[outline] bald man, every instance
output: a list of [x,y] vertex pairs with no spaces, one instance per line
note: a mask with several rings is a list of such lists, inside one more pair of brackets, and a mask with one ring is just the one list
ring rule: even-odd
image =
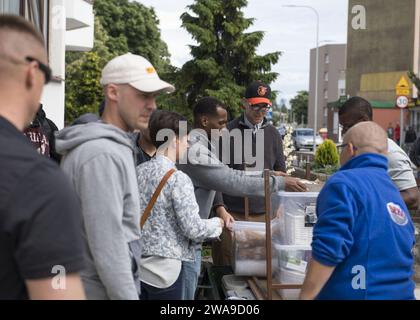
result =
[[362,300],[366,299],[383,300],[397,300],[414,299],[413,265],[414,227],[405,204],[398,190],[387,173],[388,166],[387,153],[387,133],[374,122],[361,122],[350,129],[345,136],[340,157],[341,170],[330,178],[318,197],[317,206],[317,214],[318,220],[314,228],[312,247],[312,260],[309,265],[301,294],[301,299],[339,300],[346,299]]
[[77,198],[69,182],[56,164],[38,154],[32,145],[22,132],[31,122],[39,108],[39,103],[44,85],[50,80],[51,74],[42,37],[33,26],[20,17],[0,15],[0,214],[0,300],[41,299],[84,299],[85,295],[79,273],[84,266],[80,206]]

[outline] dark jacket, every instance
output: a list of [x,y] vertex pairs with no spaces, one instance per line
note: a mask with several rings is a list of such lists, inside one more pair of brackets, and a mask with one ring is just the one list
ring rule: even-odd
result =
[[34,119],[30,125],[24,130],[24,135],[27,136],[39,153],[50,158],[59,164],[61,160],[61,156],[56,152],[55,143],[55,133],[58,129],[54,122],[47,118],[45,112],[41,106]]
[[[260,129],[258,130],[264,130],[264,169],[268,169],[278,171],[286,171],[285,159],[284,159],[282,139],[277,129],[273,126],[265,119]],[[229,211],[237,213],[244,213],[244,197],[234,197],[224,194],[223,197],[224,203]],[[264,198],[258,197],[249,197],[249,209],[251,214],[259,214],[265,212]],[[243,115],[228,124],[227,128],[230,132],[234,129],[239,129],[242,133],[242,137],[244,137],[244,129],[250,129],[245,122]],[[244,164],[235,164],[232,160],[234,157],[234,144],[232,138],[230,146],[231,160],[230,167],[237,170],[244,170]],[[252,144],[252,153],[254,157],[257,149],[256,146],[256,139],[253,135]],[[242,139],[242,159],[244,159],[244,147],[245,139]]]

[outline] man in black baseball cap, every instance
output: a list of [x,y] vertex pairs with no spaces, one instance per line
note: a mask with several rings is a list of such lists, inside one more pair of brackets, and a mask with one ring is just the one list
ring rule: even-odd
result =
[[[244,111],[242,115],[228,124],[226,128],[230,131],[238,128],[242,134],[242,144],[241,148],[235,147],[236,142],[233,138],[230,144],[230,160],[229,167],[238,170],[244,170],[246,166],[252,166],[257,168],[257,164],[253,164],[246,162],[245,154],[252,150],[252,157],[256,158],[264,168],[276,171],[280,174],[286,172],[285,160],[284,160],[282,139],[277,129],[268,122],[266,115],[272,106],[271,97],[271,88],[266,84],[260,81],[254,81],[246,89],[242,107]],[[235,197],[223,194],[223,204],[215,202],[215,206],[224,205],[236,221],[241,221],[245,220],[245,201],[243,197]],[[214,244],[213,251],[213,260],[216,265],[230,265],[229,259],[231,247],[231,241],[225,231],[222,237],[222,242],[218,244]],[[258,197],[251,197],[248,199],[249,207],[249,220],[261,222],[265,221],[265,209],[264,198]],[[234,163],[233,159],[237,156],[234,151],[239,152],[241,149],[243,164]],[[246,138],[245,130],[252,130],[252,143]],[[263,152],[257,152],[257,145],[258,141],[263,141]],[[263,130],[263,140],[256,137],[262,133]],[[305,191],[303,186],[301,191]]]
[[267,85],[263,83],[260,81],[253,81],[247,88],[245,94],[246,101],[251,105],[265,105],[270,107],[272,106],[271,99],[271,88]]

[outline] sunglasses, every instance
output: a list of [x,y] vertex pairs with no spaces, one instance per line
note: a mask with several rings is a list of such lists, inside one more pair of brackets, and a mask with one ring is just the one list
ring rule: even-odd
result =
[[24,59],[28,62],[37,62],[39,69],[44,75],[45,77],[45,84],[48,84],[51,80],[52,76],[52,72],[51,68],[37,59],[28,56]]
[[250,105],[251,110],[258,112],[268,112],[271,108],[272,107],[268,104],[263,103],[261,104]]

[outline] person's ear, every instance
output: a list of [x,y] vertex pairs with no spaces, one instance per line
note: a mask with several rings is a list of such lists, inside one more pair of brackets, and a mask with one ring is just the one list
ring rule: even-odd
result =
[[367,121],[371,121],[371,119],[368,119],[370,118],[366,115],[363,115],[362,120],[362,121],[366,122]]
[[249,105],[248,101],[247,100],[243,98],[241,101],[242,101],[241,109],[245,111],[246,109]]
[[113,84],[110,84],[106,86],[105,92],[108,99],[112,101],[117,101],[118,99],[119,94],[119,90],[118,86]]
[[348,153],[353,157],[357,156],[356,155],[356,150],[354,146],[350,141],[347,146],[348,150]]
[[171,141],[171,147],[175,149],[176,150],[180,149],[179,148],[180,141],[178,137],[176,136],[174,136]]
[[37,72],[35,64],[37,64],[34,62],[32,62],[28,64],[28,66],[25,77],[25,84],[27,89],[31,89],[35,84],[36,80],[36,72]]
[[201,124],[203,128],[204,126],[204,128],[208,126],[209,120],[207,116],[202,116],[200,120],[201,120]]

